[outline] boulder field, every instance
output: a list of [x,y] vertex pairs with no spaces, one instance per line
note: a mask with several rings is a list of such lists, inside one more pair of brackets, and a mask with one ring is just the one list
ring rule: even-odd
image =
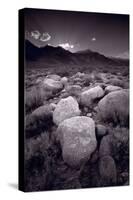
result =
[[[42,95],[37,108],[38,92],[36,96],[34,109],[31,107],[26,117],[26,123],[25,127],[26,137],[30,142],[30,138],[34,138],[36,144],[36,138],[43,137],[39,135],[49,134],[47,137],[50,142],[47,144],[48,152],[45,152],[49,160],[57,170],[53,171],[59,175],[57,176],[55,174],[58,184],[60,179],[64,181],[64,177],[69,176],[67,184],[71,182],[74,188],[100,186],[108,186],[128,184],[128,176],[129,140],[129,89],[124,89],[123,85],[119,81],[115,79],[111,82],[105,73],[103,78],[97,78],[99,82],[96,81],[94,76],[79,72],[71,77],[64,77],[54,74],[49,74],[39,81],[38,86],[39,87],[43,88],[45,99]],[[38,151],[38,153],[42,147],[42,156],[45,148],[42,140],[40,139],[41,146]],[[73,173],[79,173],[72,181],[70,176],[73,176]],[[45,94],[50,93],[47,99]],[[106,78],[108,81],[104,82]],[[65,188],[64,185],[60,186]],[[57,178],[59,176],[59,181]]]

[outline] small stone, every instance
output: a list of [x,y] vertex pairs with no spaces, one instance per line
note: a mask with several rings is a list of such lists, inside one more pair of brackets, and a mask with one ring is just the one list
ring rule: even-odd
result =
[[50,103],[50,105],[52,108],[52,110],[56,110],[55,109],[57,105],[54,103]]
[[87,113],[87,117],[92,117],[92,113]]
[[97,137],[102,137],[106,135],[107,133],[107,129],[104,125],[98,124],[96,126],[96,133]]
[[88,113],[88,107],[85,107],[83,108],[84,112]]
[[68,78],[67,77],[63,77],[62,79],[61,77],[61,82],[65,87],[68,83]]

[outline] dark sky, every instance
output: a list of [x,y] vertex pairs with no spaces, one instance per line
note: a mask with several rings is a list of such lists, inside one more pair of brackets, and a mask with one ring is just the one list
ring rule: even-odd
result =
[[25,23],[26,37],[30,40],[35,44],[39,46],[44,46],[47,44],[55,46],[59,45],[73,52],[81,50],[88,49],[102,53],[108,56],[115,56],[128,57],[129,51],[129,15],[112,14],[92,13],[80,12],[62,11],[58,11],[34,9],[25,9]]

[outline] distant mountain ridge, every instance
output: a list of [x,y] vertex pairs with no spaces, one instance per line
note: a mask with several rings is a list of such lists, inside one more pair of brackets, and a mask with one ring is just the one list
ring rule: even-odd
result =
[[94,52],[88,49],[83,51],[79,51],[75,53],[73,53],[59,46],[55,47],[48,45],[45,46],[40,48],[31,43],[30,41],[26,40],[25,41],[25,53],[26,59],[29,63],[30,61],[43,62],[48,63],[53,65],[54,63],[57,64],[57,63],[61,64],[65,64],[84,65],[100,65],[104,64],[109,65],[128,65],[130,61],[125,59],[125,60],[118,58],[110,58],[103,55],[97,52]]

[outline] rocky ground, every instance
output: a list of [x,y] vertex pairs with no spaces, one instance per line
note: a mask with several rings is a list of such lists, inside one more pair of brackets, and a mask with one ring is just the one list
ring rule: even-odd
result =
[[25,81],[25,111],[26,113],[25,122],[25,191],[53,190],[62,189],[83,188],[128,185],[129,183],[129,76],[128,71],[116,72],[115,73],[94,71],[86,73],[77,72],[72,74],[63,74],[54,73],[41,69],[31,69],[26,72]]

